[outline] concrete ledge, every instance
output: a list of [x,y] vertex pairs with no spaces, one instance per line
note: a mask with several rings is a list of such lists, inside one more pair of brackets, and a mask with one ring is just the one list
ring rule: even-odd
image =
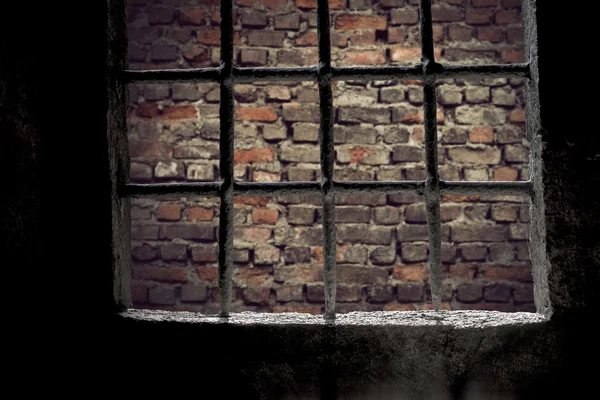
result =
[[131,309],[120,314],[124,318],[137,321],[154,322],[164,322],[188,324],[226,324],[242,326],[253,325],[283,325],[287,326],[308,325],[363,326],[408,326],[412,327],[433,326],[442,326],[457,329],[464,329],[500,327],[513,327],[543,323],[549,321],[541,314],[523,312],[513,313],[507,313],[495,311],[417,311],[411,312],[391,311],[369,312],[353,312],[345,314],[338,314],[334,323],[325,321],[323,316],[299,313],[258,313],[252,312],[232,313],[229,319],[215,316],[208,316],[191,312],[174,312],[155,310]]

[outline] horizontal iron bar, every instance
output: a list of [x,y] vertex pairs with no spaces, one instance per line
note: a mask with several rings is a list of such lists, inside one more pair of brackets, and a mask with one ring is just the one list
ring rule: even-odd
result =
[[127,70],[123,71],[126,83],[165,83],[188,82],[217,82],[219,79],[220,67],[214,68],[186,69],[143,70]]
[[531,195],[533,186],[531,181],[517,181],[513,182],[495,181],[490,182],[486,181],[467,181],[463,182],[457,181],[440,181],[440,189],[442,194],[453,194],[466,195],[470,194],[477,195]]
[[282,195],[305,194],[321,194],[321,182],[238,182],[234,182],[234,195]]
[[503,77],[508,78],[529,78],[530,74],[530,65],[527,63],[521,63],[519,64],[499,64],[477,65],[470,66],[466,65],[447,65],[435,64],[433,71],[438,79],[449,78],[471,77],[488,78],[499,78]]
[[[218,82],[220,78],[220,67],[214,68],[192,69],[140,70],[124,70],[124,78],[127,83],[138,83],[211,82]],[[514,64],[466,65],[449,65],[435,64],[431,71],[438,78],[487,77],[496,78],[501,77],[528,78],[530,67],[528,63]],[[355,67],[331,67],[332,80],[379,80],[402,79],[423,79],[423,73],[421,65],[413,66],[377,66]],[[234,67],[232,75],[235,82],[284,81],[314,81],[318,79],[319,70],[317,66],[306,66],[308,67],[284,68],[240,68]]]
[[[218,196],[221,184],[220,182],[200,182],[197,183],[130,184],[122,186],[119,194],[123,197],[140,197],[147,196],[162,197],[166,196],[171,197],[195,195],[202,196]],[[440,181],[440,190],[442,194],[457,194],[468,195],[472,194],[505,195],[529,195],[533,189],[531,181],[502,182],[494,181],[490,182],[486,181]],[[411,193],[422,194],[425,187],[425,181],[384,181],[378,182],[364,181],[349,181],[339,182],[335,181],[333,185],[335,192],[341,194],[378,194]],[[247,195],[283,195],[306,194],[321,194],[321,182],[235,182],[233,187],[234,195],[238,196]]]
[[186,197],[190,195],[209,196],[219,196],[219,192],[221,184],[220,182],[199,182],[197,183],[172,183],[150,184],[128,184],[121,187],[119,193],[123,197],[141,197],[145,196],[162,197]]
[[351,194],[367,193],[368,194],[382,194],[405,193],[413,193],[422,194],[425,187],[425,181],[387,181],[373,182],[347,181],[345,182],[334,182],[334,189],[336,193]]
[[308,67],[286,68],[234,68],[233,73],[235,82],[241,82],[248,83],[264,81],[316,81],[318,77],[318,66],[310,66]]

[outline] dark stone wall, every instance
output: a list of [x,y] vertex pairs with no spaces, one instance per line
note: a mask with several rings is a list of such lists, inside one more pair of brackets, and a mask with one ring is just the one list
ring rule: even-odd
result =
[[[579,397],[596,391],[598,347],[594,324],[598,308],[600,199],[593,194],[600,183],[600,142],[594,128],[594,103],[586,100],[592,91],[593,77],[585,56],[594,26],[594,14],[551,2],[539,3],[540,61],[540,86],[545,148],[544,156],[546,219],[551,297],[555,312],[550,324],[521,328],[445,332],[440,329],[410,330],[386,327],[319,327],[245,326],[134,322],[113,316],[110,228],[110,178],[106,149],[105,54],[105,5],[91,2],[84,6],[67,4],[23,5],[2,24],[0,85],[1,133],[0,157],[4,173],[1,211],[3,268],[7,288],[5,304],[30,323],[8,323],[8,333],[27,330],[26,340],[9,341],[15,357],[13,372],[21,372],[32,383],[20,390],[52,392],[100,393],[131,390],[138,397],[148,393],[193,394],[219,393],[225,397],[264,398],[398,398],[470,398],[492,398],[492,392],[504,398]],[[567,54],[555,49],[567,36],[571,47]],[[85,49],[73,38],[74,34],[87,38]]]

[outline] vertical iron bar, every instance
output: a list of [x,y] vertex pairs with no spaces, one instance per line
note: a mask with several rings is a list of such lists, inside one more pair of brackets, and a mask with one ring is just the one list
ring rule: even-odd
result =
[[219,109],[220,121],[220,172],[221,176],[220,197],[220,211],[218,269],[218,280],[220,300],[220,317],[228,317],[230,312],[232,288],[232,281],[233,217],[233,168],[234,146],[234,99],[233,76],[233,0],[221,0],[220,7],[221,16],[220,37],[221,42],[220,89],[220,105]]
[[431,0],[421,0],[420,4],[422,57],[421,61],[424,75],[424,128],[425,132],[424,139],[425,144],[427,177],[426,181],[425,196],[429,237],[429,251],[430,281],[432,300],[436,311],[438,311],[441,303],[442,283],[441,254],[441,230],[440,207],[440,190],[438,169],[437,138],[437,118],[436,91],[435,84],[436,80],[433,70],[435,64],[433,38],[432,21]]
[[317,0],[318,52],[319,56],[318,79],[320,110],[320,127],[319,132],[320,154],[320,160],[322,175],[323,231],[324,275],[325,307],[325,319],[335,319],[336,277],[336,237],[335,214],[335,197],[333,183],[334,150],[333,137],[333,111],[331,55],[330,34],[330,17],[328,0]]

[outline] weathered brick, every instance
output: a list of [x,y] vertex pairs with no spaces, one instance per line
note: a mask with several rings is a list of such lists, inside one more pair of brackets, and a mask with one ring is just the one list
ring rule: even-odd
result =
[[337,227],[337,239],[341,242],[351,243],[374,244],[385,245],[391,243],[391,234],[392,230],[391,228],[357,224],[344,224]]
[[432,5],[432,18],[433,22],[455,22],[460,21],[464,19],[463,10],[457,7],[440,5]]
[[340,122],[357,123],[385,124],[389,124],[390,120],[390,111],[386,108],[374,108],[352,107],[344,107],[339,109],[338,114],[338,119]]
[[443,105],[458,105],[462,103],[462,93],[458,87],[446,86],[440,86],[437,91],[438,97],[438,101]]
[[427,244],[405,243],[401,243],[401,251],[402,259],[406,262],[418,262],[427,260],[428,248]]
[[397,103],[401,102],[405,100],[406,94],[405,89],[401,87],[389,87],[387,88],[382,88],[380,91],[380,102],[385,103]]
[[384,207],[378,207],[374,209],[375,211],[374,217],[376,224],[390,225],[394,225],[400,223],[400,217],[398,209],[395,207],[389,206]]
[[386,29],[387,25],[387,21],[386,16],[382,15],[370,16],[353,15],[347,14],[345,15],[340,15],[336,18],[335,25],[335,29],[340,30],[370,29],[382,30]]
[[182,302],[203,302],[207,300],[208,296],[208,289],[206,285],[202,284],[186,284],[181,287],[180,292],[180,297]]
[[522,224],[516,223],[518,224],[511,224],[509,227],[509,238],[512,240],[528,240],[528,233],[529,229],[527,224]]
[[394,246],[389,247],[377,247],[372,250],[370,254],[370,259],[373,264],[381,265],[382,264],[390,264],[394,263],[396,255],[396,250]]
[[266,12],[254,9],[248,10],[243,8],[240,12],[240,17],[242,26],[247,27],[253,27],[258,28],[266,26],[268,21]]
[[253,30],[248,32],[248,45],[253,46],[276,47],[283,47],[283,42],[286,36],[285,32],[271,31],[257,30]]
[[276,225],[278,218],[278,211],[274,209],[269,209],[253,208],[252,211],[252,220],[254,224],[261,224]]
[[399,283],[397,286],[397,300],[402,303],[419,302],[423,300],[424,291],[424,287],[423,283]]
[[405,282],[425,281],[429,281],[429,270],[425,264],[413,264],[415,265],[398,266],[393,268],[392,275],[393,279]]
[[358,266],[345,265],[337,268],[337,279],[339,283],[360,284],[383,285],[387,283],[388,273],[386,269],[378,267]]
[[154,176],[159,179],[176,178],[184,178],[184,167],[182,164],[175,162],[170,162],[166,163],[166,162],[159,161],[156,166],[154,172]]
[[295,225],[312,225],[314,221],[315,209],[311,207],[299,206],[289,206],[288,223]]
[[133,181],[142,182],[150,181],[153,176],[152,167],[149,165],[141,163],[131,163],[130,170],[130,176]]
[[213,165],[209,164],[190,164],[187,166],[186,177],[187,180],[196,181],[211,181],[215,179],[214,169]]
[[468,103],[476,104],[488,102],[490,98],[490,88],[482,86],[482,87],[472,86],[466,88],[465,94],[465,98]]
[[453,128],[442,129],[441,142],[444,144],[465,144],[467,141],[467,134],[466,130],[455,127],[451,127]]
[[301,285],[291,286],[287,285],[282,287],[275,289],[278,303],[279,302],[302,301],[304,297],[303,290],[303,286]]
[[337,206],[336,209],[336,223],[370,223],[371,213],[370,208],[362,206],[345,206],[341,207]]
[[428,240],[428,231],[426,225],[402,225],[397,228],[397,237],[400,242],[420,241],[424,241]]
[[387,42],[391,44],[394,43],[404,43],[406,37],[406,33],[404,28],[389,28],[387,31]]
[[201,95],[198,85],[185,83],[176,83],[171,86],[173,100],[184,100],[195,101],[200,99]]
[[426,210],[424,204],[420,203],[418,204],[412,204],[406,207],[405,212],[405,218],[406,222],[411,223],[416,223],[423,224],[427,222],[427,215]]
[[245,304],[250,305],[254,304],[257,305],[268,305],[270,297],[270,289],[266,288],[259,288],[251,286],[246,288],[242,290],[242,298]]
[[278,282],[297,282],[301,284],[312,282],[323,281],[322,269],[322,265],[308,265],[298,264],[300,265],[286,266],[274,266],[274,280]]
[[473,30],[471,27],[458,25],[451,25],[448,30],[448,34],[451,40],[455,41],[468,42],[472,40],[473,36]]
[[276,30],[298,30],[300,25],[299,16],[297,13],[290,13],[292,14],[278,15],[274,16],[274,26]]
[[413,25],[418,23],[419,19],[419,15],[417,9],[407,8],[405,9],[393,9],[390,13],[390,23],[393,25]]
[[459,124],[480,125],[488,126],[503,125],[506,121],[506,114],[504,110],[498,108],[475,106],[459,106],[456,110],[456,120]]
[[[371,127],[353,126],[334,126],[334,137],[335,143],[368,144],[375,144],[377,139],[378,133],[376,129]],[[316,135],[318,135],[318,125],[311,125],[311,129],[314,130]]]
[[168,240],[177,239],[197,240],[204,241],[213,241],[215,238],[215,230],[213,226],[209,224],[201,224],[197,223],[191,224],[178,223],[176,224],[165,224],[160,226],[159,237],[161,240],[168,239]]
[[487,250],[486,246],[479,245],[475,245],[467,244],[469,245],[464,245],[460,247],[461,257],[466,261],[484,261],[487,256]]
[[150,261],[154,260],[158,258],[158,249],[155,247],[145,243],[141,246],[133,247],[132,252],[132,258],[137,261]]
[[498,204],[494,204],[491,208],[491,216],[494,221],[505,222],[512,222],[516,221],[517,217],[517,206],[513,205]]
[[483,284],[474,282],[472,283],[465,283],[460,285],[456,288],[457,298],[460,302],[470,303],[479,301],[483,299]]
[[[299,8],[312,9],[316,9],[317,7],[317,0],[295,0],[296,6]],[[346,7],[346,1],[348,0],[329,0],[329,8],[332,9],[342,9]]]
[[248,250],[238,249],[234,249],[232,253],[232,258],[234,263],[248,263],[249,261],[249,252]]
[[513,295],[515,302],[520,303],[529,303],[534,301],[534,296],[533,285],[529,284],[520,284],[514,286],[514,290]]
[[503,39],[503,34],[502,30],[496,27],[478,27],[477,30],[477,38],[481,41],[487,41],[493,43],[500,43]]
[[174,305],[176,301],[176,296],[174,288],[168,287],[157,286],[149,289],[148,298],[149,303],[159,305]]
[[468,24],[475,25],[487,25],[491,23],[494,14],[494,10],[484,9],[478,9],[468,8],[466,11],[465,20]]
[[190,248],[193,261],[203,263],[212,262],[216,262],[218,257],[218,248],[216,244],[209,244],[205,245],[191,245]]
[[315,169],[306,168],[298,167],[290,167],[288,171],[288,181],[311,181],[315,180]]
[[211,28],[209,29],[203,28],[205,29],[199,29],[197,33],[197,42],[201,44],[212,46],[220,46],[220,30]]
[[284,258],[286,264],[297,264],[306,263],[310,262],[311,253],[310,248],[306,247],[285,247],[284,252]]
[[206,16],[207,16],[205,12],[202,8],[198,7],[187,7],[179,9],[179,21],[180,25],[204,25],[206,22]]
[[131,295],[133,304],[147,303],[148,299],[148,288],[144,286],[136,285],[132,285],[131,291]]
[[318,63],[318,58],[317,53],[315,48],[304,48],[306,49],[283,50],[279,50],[277,53],[277,62],[279,66],[293,66],[295,67],[305,65],[313,65]]
[[166,261],[187,261],[187,245],[180,243],[171,242],[160,247],[161,258]]
[[182,283],[186,282],[188,279],[188,272],[186,268],[178,267],[154,267],[147,266],[140,268],[133,268],[133,279],[150,280],[161,282]]
[[146,101],[152,101],[161,100],[169,97],[169,89],[168,85],[158,84],[152,84],[150,85],[145,85],[143,89],[143,96]]
[[152,225],[132,225],[131,229],[131,233],[132,239],[137,240],[156,240],[158,236],[158,232],[159,230],[158,226]]
[[492,103],[496,105],[505,106],[512,106],[516,104],[516,95],[514,91],[510,88],[504,87],[496,88],[492,89]]
[[282,111],[282,116],[285,121],[294,122],[308,122],[319,123],[320,119],[319,114],[319,110],[318,105],[312,104],[290,103],[288,104],[283,104]]
[[270,268],[250,267],[237,268],[235,277],[235,281],[243,285],[253,286],[254,287],[264,285],[266,281],[270,278]]
[[507,230],[505,226],[495,225],[456,225],[451,228],[451,240],[457,242],[501,242],[505,240]]
[[459,147],[448,148],[448,155],[452,161],[468,164],[489,165],[499,164],[501,157],[501,151],[491,146],[487,146],[483,148]]
[[500,50],[501,59],[502,63],[520,63],[524,61],[524,52],[523,48],[504,48]]
[[509,162],[520,163],[524,163],[528,162],[529,158],[529,150],[525,147],[521,145],[507,145],[504,149],[504,157],[505,161]]
[[460,281],[473,281],[477,268],[477,266],[473,264],[455,264],[449,266],[447,278]]
[[403,145],[393,147],[392,160],[396,162],[425,162],[425,156],[423,148],[414,146]]
[[497,0],[472,0],[472,4],[473,6],[478,8],[485,7],[496,7],[497,3]]
[[485,181],[489,180],[489,174],[487,168],[465,168],[464,171],[464,175],[465,181]]
[[254,253],[254,264],[275,264],[279,262],[280,255],[280,251],[277,247],[271,246],[262,245],[255,248]]
[[150,25],[161,24],[169,24],[173,19],[174,15],[173,8],[161,5],[156,5],[151,7],[147,11],[148,22]]
[[381,65],[386,63],[386,54],[384,50],[368,51],[348,51],[344,53],[344,60],[346,64],[351,65]]
[[514,246],[509,243],[498,243],[496,244],[491,244],[489,247],[490,259],[492,262],[507,263],[513,261],[515,257],[515,253]]
[[259,49],[245,48],[240,51],[240,62],[242,66],[252,66],[265,65],[267,62],[267,50]]

